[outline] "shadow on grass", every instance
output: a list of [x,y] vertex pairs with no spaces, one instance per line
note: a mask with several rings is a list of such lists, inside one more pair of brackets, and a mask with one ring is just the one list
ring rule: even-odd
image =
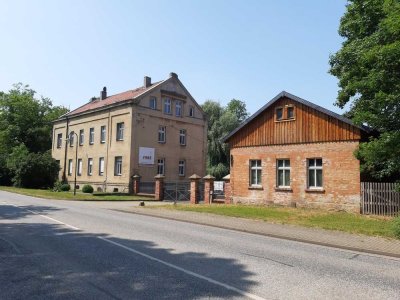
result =
[[0,282],[2,296],[6,299],[44,298],[87,299],[180,299],[219,298],[229,299],[242,296],[236,292],[162,264],[159,260],[236,287],[246,292],[257,283],[250,279],[253,274],[236,260],[223,257],[211,257],[202,251],[188,252],[177,252],[172,249],[166,249],[152,241],[113,237],[106,234],[94,234],[70,229],[60,224],[38,223],[22,223],[32,212],[45,214],[54,208],[29,206],[23,209],[3,204],[0,208]]

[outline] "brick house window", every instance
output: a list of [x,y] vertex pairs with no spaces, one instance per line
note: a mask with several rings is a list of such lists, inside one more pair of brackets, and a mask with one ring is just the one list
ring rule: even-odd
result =
[[74,135],[75,135],[74,131],[71,131],[69,137],[69,141],[70,147],[73,147],[74,141]]
[[119,122],[121,123],[117,123],[117,135],[116,137],[117,141],[122,141],[124,138],[124,122]]
[[104,161],[104,157],[100,157],[99,160],[99,174],[101,177],[104,173],[104,165],[105,167]]
[[181,176],[185,176],[185,160],[179,160],[178,169],[178,175]]
[[79,176],[83,175],[82,174],[82,159],[78,159],[77,174]]
[[278,160],[277,161],[277,186],[279,187],[283,187],[285,188],[290,187],[290,160],[286,159],[280,159]]
[[92,144],[90,145],[94,144],[94,128],[90,128],[89,131],[89,144]]
[[84,142],[84,131],[82,128],[79,132],[79,145],[82,146]]
[[69,159],[68,162],[68,175],[72,175],[73,167],[73,163],[72,159]]
[[182,102],[180,101],[176,101],[175,104],[175,115],[179,117],[182,116]]
[[102,126],[101,127],[101,132],[100,139],[100,143],[105,143],[106,139],[106,126],[104,125]]
[[158,109],[157,108],[157,98],[155,97],[150,97],[149,103],[149,107],[154,110]]
[[122,174],[122,158],[121,156],[117,156],[116,158],[115,156],[115,162],[114,175],[117,176],[121,176]]
[[261,186],[261,181],[262,171],[261,160],[250,160],[250,186]]
[[165,175],[165,159],[163,158],[159,159],[158,158],[157,167],[157,176],[158,174],[162,175]]
[[323,176],[322,163],[322,158],[311,158],[313,159],[308,159],[308,188],[322,188],[323,184],[323,179],[322,174]]
[[91,176],[93,171],[93,158],[88,158],[88,165],[87,172],[88,176]]
[[282,107],[278,107],[277,109],[276,107],[276,120],[278,121],[283,119],[283,109]]
[[189,109],[189,116],[191,117],[195,117],[195,111],[193,106],[190,106]]
[[171,99],[169,98],[165,98],[164,101],[164,112],[165,114],[169,114],[173,113],[171,111]]
[[158,135],[158,142],[161,143],[165,143],[166,141],[166,127],[164,126],[159,126]]
[[179,142],[181,146],[185,146],[186,144],[186,131],[185,129],[181,129],[179,135]]
[[61,148],[62,146],[62,133],[61,133],[57,135],[57,148]]

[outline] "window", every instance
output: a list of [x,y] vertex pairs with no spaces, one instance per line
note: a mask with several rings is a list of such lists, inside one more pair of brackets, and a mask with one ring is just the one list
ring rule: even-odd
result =
[[84,142],[84,131],[82,128],[79,133],[79,145],[82,146]]
[[158,142],[161,143],[165,143],[166,141],[166,127],[164,126],[159,126],[158,135]]
[[283,109],[282,107],[278,107],[277,109],[276,107],[276,120],[282,120],[283,118]]
[[106,139],[106,126],[104,125],[105,126],[101,126],[101,130],[100,141],[101,143],[105,143]]
[[195,115],[195,111],[193,106],[190,106],[189,109],[189,115],[190,117],[194,117]]
[[69,159],[68,162],[68,175],[72,175],[73,167],[73,163],[72,159]]
[[308,159],[308,188],[322,188],[323,181],[322,178],[322,158],[314,158],[312,159]]
[[169,98],[165,98],[164,101],[164,113],[167,114],[171,114],[171,99]]
[[121,123],[117,123],[117,135],[116,137],[117,141],[122,141],[124,138],[124,122],[119,122]]
[[61,162],[59,161],[61,160],[56,160],[56,162],[60,168],[60,166]]
[[161,158],[163,159],[158,159],[157,168],[157,174],[164,175],[165,175],[165,159]]
[[154,110],[158,109],[157,108],[157,98],[155,97],[150,97],[149,103],[149,107]]
[[182,102],[180,101],[176,101],[175,106],[175,112],[176,116],[180,116],[178,117],[182,116]]
[[115,176],[119,176],[122,175],[122,158],[121,156],[117,156],[116,158],[115,156],[115,165],[114,174]]
[[89,131],[89,144],[94,144],[94,128],[90,128]]
[[61,148],[62,146],[62,133],[61,133],[57,135],[57,148]]
[[185,160],[179,160],[178,169],[178,175],[181,176],[185,176]]
[[82,174],[82,159],[78,159],[77,174],[79,176],[83,175]]
[[104,173],[104,157],[100,157],[99,160],[99,174],[101,177]]
[[261,186],[261,179],[262,173],[261,160],[250,160],[250,185],[253,186]]
[[277,160],[277,186],[280,187],[290,187],[290,160],[286,159],[279,159],[281,160]]
[[287,109],[287,118],[290,119],[294,119],[294,107],[292,106],[288,106]]
[[70,148],[71,147],[73,147],[74,141],[74,134],[75,136],[74,131],[71,131],[69,137]]
[[186,131],[185,129],[181,129],[179,135],[179,141],[180,145],[185,146],[186,144]]
[[88,158],[88,164],[87,173],[90,177],[92,175],[93,169],[93,158]]

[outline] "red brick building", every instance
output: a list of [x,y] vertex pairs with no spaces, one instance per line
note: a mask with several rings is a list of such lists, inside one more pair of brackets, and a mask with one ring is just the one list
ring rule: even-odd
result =
[[233,203],[273,204],[341,210],[360,212],[360,177],[359,162],[354,156],[354,152],[357,148],[362,138],[366,135],[367,129],[353,124],[351,120],[298,97],[285,92],[281,92],[240,126],[223,139],[231,148],[231,168],[230,179]]

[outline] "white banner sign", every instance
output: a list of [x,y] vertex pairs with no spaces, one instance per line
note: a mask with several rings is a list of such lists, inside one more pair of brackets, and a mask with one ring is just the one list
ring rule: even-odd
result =
[[155,150],[154,148],[140,147],[139,148],[139,164],[142,165],[154,165],[154,158]]

